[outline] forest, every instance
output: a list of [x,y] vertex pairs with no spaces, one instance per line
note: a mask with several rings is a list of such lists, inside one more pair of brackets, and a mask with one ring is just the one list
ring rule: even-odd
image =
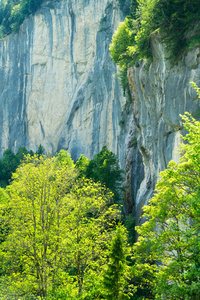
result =
[[[8,185],[0,190],[0,299],[44,299],[48,300],[63,299],[184,299],[199,299],[200,281],[200,204],[199,200],[200,148],[200,122],[195,120],[189,113],[185,113],[182,117],[187,134],[183,138],[186,143],[182,144],[180,150],[181,159],[179,163],[170,162],[167,169],[160,173],[160,179],[157,184],[154,195],[147,206],[143,207],[145,222],[140,226],[136,226],[134,234],[132,220],[124,218],[120,204],[121,186],[123,173],[119,166],[117,157],[104,146],[100,152],[90,161],[83,154],[75,164],[67,151],[62,150],[55,156],[27,153],[21,160]],[[193,83],[196,90],[200,98],[200,89]],[[133,237],[136,232],[139,236],[136,242]]]

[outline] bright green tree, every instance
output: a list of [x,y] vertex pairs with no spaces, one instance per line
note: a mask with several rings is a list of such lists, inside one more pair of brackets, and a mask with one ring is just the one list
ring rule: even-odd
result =
[[133,46],[133,35],[130,29],[130,22],[128,18],[126,18],[124,22],[120,23],[118,28],[114,34],[112,38],[112,42],[110,45],[109,49],[111,53],[110,55],[113,61],[120,66],[121,69],[127,69],[128,64],[132,58],[129,51],[129,47]]
[[[105,263],[107,244],[111,238],[116,219],[119,219],[120,210],[116,205],[112,205],[113,194],[99,183],[95,183],[87,179],[77,179],[77,172],[68,153],[61,151],[57,157],[47,158],[41,155],[27,156],[13,175],[12,182],[6,189],[8,196],[0,205],[0,227],[1,233],[0,256],[1,267],[0,288],[0,299],[35,299],[39,296],[43,299],[97,299],[101,293],[100,281],[102,268]],[[6,194],[2,193],[4,199]]]
[[74,162],[71,157],[69,153],[66,151],[62,149],[62,151],[61,149],[57,156],[57,163],[62,165],[63,164],[67,165],[68,167],[73,168],[75,167]]
[[[105,264],[107,243],[111,238],[113,225],[114,226],[117,218],[119,220],[119,210],[116,205],[111,205],[113,201],[112,200],[113,194],[99,183],[95,183],[87,179],[80,179],[72,188],[70,192],[67,196],[67,211],[69,212],[67,225],[68,231],[68,236],[70,240],[70,250],[68,253],[69,264],[68,271],[70,272],[72,265],[73,267],[73,273],[74,279],[77,283],[78,290],[77,291],[77,298],[84,299],[88,297],[89,292],[91,296],[91,289],[94,284],[96,285],[99,280],[102,267]],[[99,287],[95,286],[95,290],[93,290],[93,297],[99,295],[100,293]]]
[[32,157],[28,156],[13,175],[13,180],[11,185],[6,188],[10,197],[7,208],[8,212],[5,219],[9,227],[9,234],[6,239],[1,245],[1,261],[5,275],[0,281],[1,300],[6,296],[10,299],[34,294],[42,297],[46,297],[49,291],[54,290],[59,282],[60,284],[66,250],[63,246],[63,241],[66,237],[66,232],[65,228],[67,215],[65,194],[66,196],[75,178],[75,173],[73,169],[69,167],[67,163],[62,161],[58,163],[57,158],[46,158],[37,156]]
[[6,189],[0,188],[0,243],[4,242],[8,234],[9,230],[8,222],[5,222],[5,215],[7,212],[7,208],[8,196],[5,190]]
[[144,207],[144,216],[148,219],[143,225],[137,228],[139,235],[138,241],[134,247],[134,257],[136,260],[134,267],[134,272],[137,277],[139,273],[141,278],[145,272],[149,274],[147,281],[150,280],[156,299],[198,299],[199,295],[200,285],[200,206],[199,198],[200,192],[199,178],[200,170],[200,122],[196,121],[188,112],[182,118],[184,121],[184,127],[189,133],[183,138],[187,143],[181,145],[181,158],[179,163],[170,162],[167,169],[160,173],[160,179],[157,184],[154,197],[150,201],[149,205]]
[[104,272],[103,277],[104,295],[105,299],[111,300],[115,299],[116,300],[121,300],[130,299],[130,291],[128,291],[129,268],[127,261],[127,256],[130,255],[130,249],[127,242],[127,233],[125,227],[120,224],[117,225],[116,231],[111,243],[108,254],[109,258],[109,261]]

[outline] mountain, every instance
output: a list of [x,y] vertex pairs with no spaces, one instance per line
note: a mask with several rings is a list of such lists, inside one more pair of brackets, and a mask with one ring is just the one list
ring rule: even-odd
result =
[[39,144],[43,145],[47,152],[54,153],[63,148],[68,150],[75,161],[83,154],[90,159],[105,145],[119,157],[121,166],[125,171],[125,178],[124,209],[127,214],[136,212],[138,225],[142,216],[142,207],[152,195],[159,172],[167,167],[169,160],[173,159],[178,160],[178,153],[174,152],[181,141],[182,123],[179,114],[187,110],[196,117],[200,117],[200,106],[195,93],[189,82],[193,81],[199,84],[200,72],[200,49],[196,48],[174,65],[167,57],[165,48],[160,41],[160,36],[156,32],[151,38],[151,44],[153,56],[153,62],[140,61],[137,66],[129,68],[128,73],[131,94],[131,98],[124,94],[117,77],[117,68],[110,58],[109,47],[114,32],[124,17],[117,0],[61,0],[44,2],[38,11],[23,22],[18,33],[9,35],[0,41],[0,149],[0,153],[9,148],[16,152],[20,146],[37,151]]
[[116,67],[109,55],[109,46],[113,33],[119,22],[123,17],[119,10],[116,1],[91,1],[87,0],[69,1],[63,0],[59,1],[46,1],[35,14],[26,19],[17,34],[11,34],[0,42],[0,92],[1,110],[0,121],[3,128],[0,139],[0,149],[1,154],[5,149],[10,148],[15,151],[22,145],[35,151],[41,143],[48,152],[55,152],[63,148],[68,149],[75,160],[83,153],[90,158],[100,150],[105,143],[113,152],[118,152],[117,136],[120,130],[119,123],[122,105],[125,100],[116,75]]

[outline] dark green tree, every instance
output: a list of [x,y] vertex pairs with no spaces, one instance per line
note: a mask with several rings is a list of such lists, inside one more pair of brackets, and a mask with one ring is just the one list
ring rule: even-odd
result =
[[25,147],[20,147],[17,152],[16,155],[16,156],[18,159],[20,163],[24,158],[24,156],[28,155],[29,153],[32,157],[34,154],[32,150],[28,151]]
[[45,152],[45,151],[44,147],[40,144],[36,153],[39,157],[40,156],[44,154]]
[[0,164],[0,183],[2,187],[6,187],[4,186],[8,185],[9,181],[11,178],[13,172],[15,172],[19,164],[19,160],[15,154],[9,149],[7,149],[3,154],[3,159],[1,159]]
[[130,293],[128,290],[128,286],[129,268],[127,262],[127,257],[130,252],[127,241],[127,236],[126,229],[120,224],[118,224],[116,231],[111,243],[108,256],[109,256],[109,261],[104,273],[103,276],[104,298],[108,300],[121,300],[130,299]]
[[119,161],[116,155],[109,150],[108,150],[106,146],[104,146],[100,152],[96,155],[95,155],[94,159],[90,160],[86,170],[86,177],[92,179],[96,182],[100,181],[102,183],[114,193],[114,198],[117,202],[120,198],[120,193],[122,190],[121,186],[123,177],[122,174],[123,174],[123,170],[119,168]]
[[120,8],[122,11],[124,15],[128,15],[130,12],[130,8],[131,0],[118,0]]

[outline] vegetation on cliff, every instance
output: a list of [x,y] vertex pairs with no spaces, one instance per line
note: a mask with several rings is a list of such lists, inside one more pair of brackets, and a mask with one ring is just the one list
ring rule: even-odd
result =
[[27,17],[31,14],[35,13],[38,8],[40,8],[41,4],[46,0],[2,0],[0,3],[0,38],[4,37],[12,32],[14,32],[14,33],[18,31],[20,26]]
[[166,45],[166,49],[169,57],[175,61],[187,52],[200,44],[200,11],[199,0],[191,0],[187,1],[183,0],[131,0],[130,15],[126,18],[124,22],[120,24],[113,38],[111,45],[110,44],[111,58],[123,69],[124,69],[133,64],[137,64],[140,59],[152,59],[151,42],[151,36],[157,32],[160,34],[162,42]]

